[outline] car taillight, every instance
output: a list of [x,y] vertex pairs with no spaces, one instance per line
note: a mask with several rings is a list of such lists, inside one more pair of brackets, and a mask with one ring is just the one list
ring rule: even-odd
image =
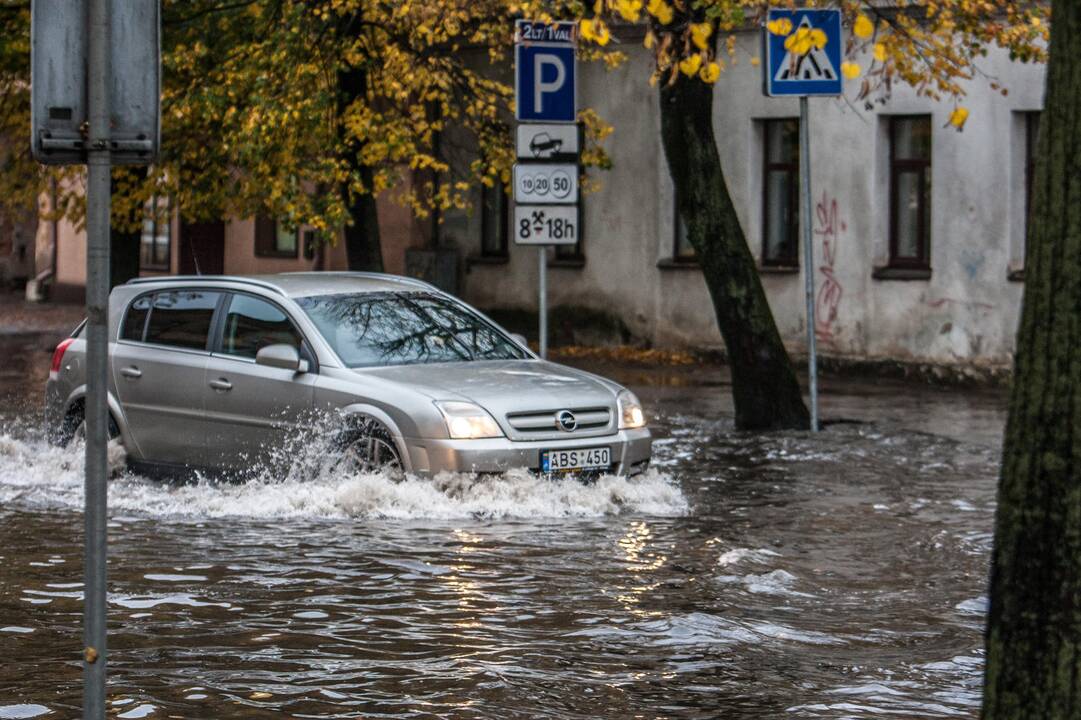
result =
[[67,338],[60,342],[56,348],[53,355],[49,375],[50,379],[56,379],[59,373],[63,357],[67,349],[75,340],[74,338]]

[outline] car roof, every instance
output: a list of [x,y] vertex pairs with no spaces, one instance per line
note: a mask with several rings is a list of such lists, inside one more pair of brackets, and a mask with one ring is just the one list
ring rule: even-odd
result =
[[232,283],[252,285],[289,297],[297,298],[318,295],[397,291],[409,290],[438,292],[437,288],[423,281],[413,278],[381,273],[339,271],[309,271],[259,275],[208,275],[162,276],[139,278],[128,281],[127,285],[150,285],[167,288],[171,285],[183,285]]

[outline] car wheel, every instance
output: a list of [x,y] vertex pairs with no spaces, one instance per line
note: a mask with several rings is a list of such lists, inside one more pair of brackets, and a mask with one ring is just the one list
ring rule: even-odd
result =
[[[107,472],[110,477],[118,475],[126,468],[127,452],[120,435],[119,427],[114,419],[110,414],[108,426],[108,439],[106,451]],[[81,419],[73,432],[68,444],[73,441],[85,442],[86,432],[86,421]]]
[[[85,441],[86,435],[86,423],[85,419],[80,419],[71,436],[71,440],[76,440]],[[109,442],[120,441],[120,435],[119,428],[110,414],[108,426],[108,438]]]
[[379,422],[370,418],[356,420],[349,429],[342,434],[333,469],[340,472],[362,473],[385,472],[396,478],[403,475],[404,471],[399,453],[390,432]]

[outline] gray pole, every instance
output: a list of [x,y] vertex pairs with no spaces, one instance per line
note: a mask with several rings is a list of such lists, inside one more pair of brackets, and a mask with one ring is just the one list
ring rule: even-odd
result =
[[107,594],[106,590],[107,448],[108,431],[107,376],[109,264],[111,198],[109,137],[110,133],[109,0],[89,0],[87,23],[88,48],[87,81],[89,129],[87,200],[87,278],[86,282],[87,396],[85,407],[86,436],[85,488],[84,687],[83,720],[101,720],[105,719],[106,637]]
[[809,116],[807,96],[800,96],[800,160],[799,164],[801,196],[801,218],[804,252],[808,355],[809,392],[811,403],[811,430],[818,432],[817,362],[816,358],[814,268],[812,197],[810,178]]
[[539,356],[546,359],[548,342],[547,313],[547,280],[546,276],[547,262],[547,246],[541,245],[538,250],[539,294]]

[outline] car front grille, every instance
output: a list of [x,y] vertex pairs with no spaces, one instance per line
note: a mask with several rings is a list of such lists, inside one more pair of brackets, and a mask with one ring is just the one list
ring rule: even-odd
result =
[[[536,435],[557,433],[568,434],[595,432],[607,428],[613,419],[611,409],[604,407],[592,407],[590,408],[563,408],[551,410],[507,414],[506,418],[508,423],[514,430],[523,435]],[[569,411],[575,417],[576,427],[572,432],[559,427],[558,417],[563,411]]]

